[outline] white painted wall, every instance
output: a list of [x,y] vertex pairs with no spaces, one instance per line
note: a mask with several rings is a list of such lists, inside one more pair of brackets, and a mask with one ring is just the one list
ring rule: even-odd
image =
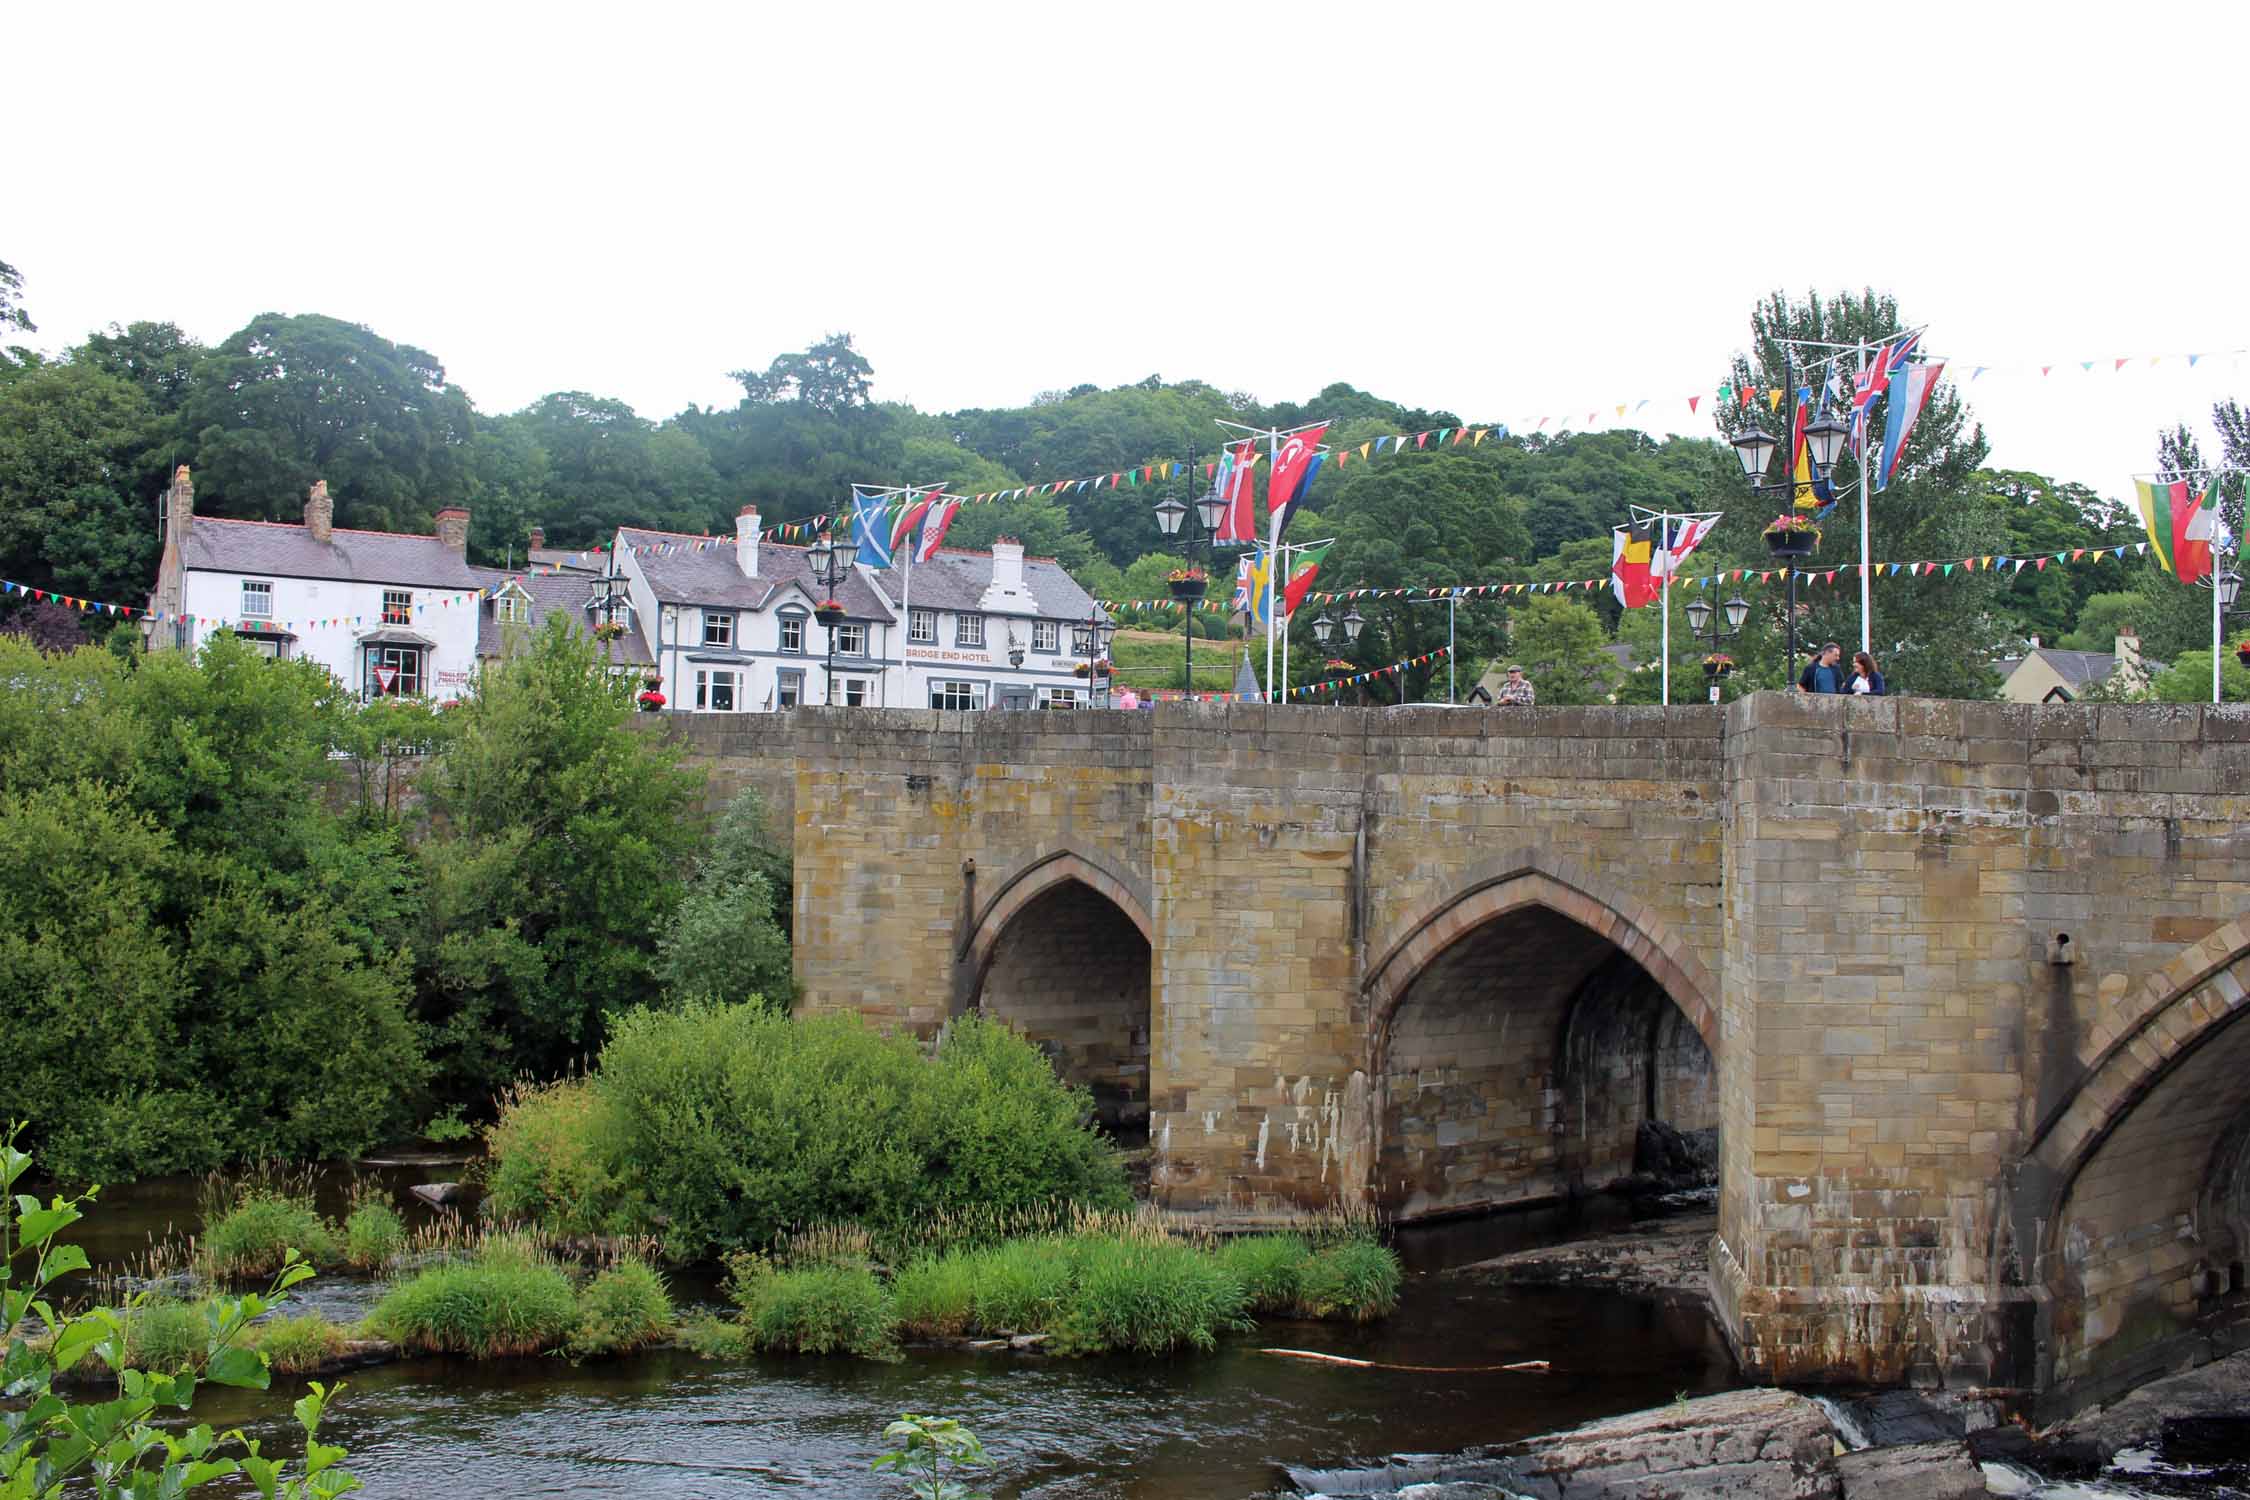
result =
[[[243,579],[262,579],[273,584],[272,624],[295,633],[288,655],[318,662],[355,693],[363,689],[359,637],[380,628],[385,586],[329,580],[313,580],[190,569],[184,578],[181,612],[193,617],[191,648],[242,620]],[[480,601],[472,591],[409,588],[416,606],[406,628],[435,642],[428,695],[441,700],[466,690],[475,667]]]

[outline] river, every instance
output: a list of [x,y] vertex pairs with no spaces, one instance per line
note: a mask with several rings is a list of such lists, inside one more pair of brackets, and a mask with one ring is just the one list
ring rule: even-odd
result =
[[[980,1435],[995,1461],[985,1481],[1001,1496],[1240,1500],[1274,1490],[1282,1463],[1321,1464],[1504,1440],[1740,1383],[1723,1340],[1700,1305],[1599,1291],[1498,1286],[1445,1270],[1566,1232],[1569,1221],[1549,1212],[1406,1232],[1399,1243],[1409,1273],[1397,1314],[1370,1327],[1274,1321],[1206,1356],[1072,1360],[915,1350],[899,1363],[783,1358],[712,1364],[677,1350],[575,1366],[560,1358],[488,1363],[422,1358],[352,1373],[324,1431],[378,1500],[464,1493],[698,1496],[880,1496],[885,1487],[867,1472],[885,1424],[903,1410],[957,1416]],[[115,1263],[195,1221],[191,1182],[158,1181],[107,1190],[75,1238],[100,1262]],[[291,1381],[267,1393],[209,1390],[196,1417],[284,1441]],[[1453,1366],[1550,1359],[1551,1374],[1372,1372],[1263,1355],[1265,1345],[1317,1350],[1390,1363]],[[355,1317],[373,1301],[373,1283],[323,1275],[295,1296],[337,1318]],[[430,1176],[428,1169],[385,1168],[377,1175],[394,1188]],[[322,1181],[323,1207],[340,1213],[345,1184],[339,1174]],[[676,1285],[684,1302],[709,1298],[709,1284],[683,1276]],[[1614,1212],[1574,1221],[1590,1227],[1615,1223]]]

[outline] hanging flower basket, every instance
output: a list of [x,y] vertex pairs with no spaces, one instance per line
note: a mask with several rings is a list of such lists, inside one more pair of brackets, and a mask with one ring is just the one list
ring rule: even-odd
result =
[[1724,678],[1730,674],[1736,665],[1731,657],[1723,653],[1713,653],[1703,658],[1703,667],[1707,676],[1713,679]]
[[665,707],[666,699],[663,693],[653,688],[642,692],[636,697],[641,712],[655,712]]
[[841,603],[833,599],[826,599],[816,604],[813,612],[816,619],[822,626],[831,628],[845,620],[847,611]]
[[1806,518],[1794,515],[1776,517],[1764,530],[1763,537],[1771,555],[1777,558],[1792,558],[1808,556],[1817,549],[1821,538],[1821,529]]
[[1207,577],[1202,568],[1192,566],[1172,571],[1168,576],[1168,585],[1173,598],[1183,600],[1198,600],[1205,596],[1208,585]]
[[2239,661],[2246,667],[2250,667],[2250,639],[2246,639],[2236,644],[2235,653]]
[[1074,665],[1072,671],[1077,677],[1107,678],[1112,674],[1112,664],[1107,658],[1091,662],[1081,662]]
[[594,625],[592,633],[596,639],[606,644],[620,639],[626,632],[623,624],[612,621],[605,621]]

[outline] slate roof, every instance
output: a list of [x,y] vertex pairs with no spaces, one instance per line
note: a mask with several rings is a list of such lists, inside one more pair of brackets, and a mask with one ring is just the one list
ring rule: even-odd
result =
[[474,589],[484,582],[462,557],[431,535],[333,529],[329,543],[316,542],[304,525],[195,516],[186,541],[184,567],[192,570],[443,589]]
[[[2116,671],[2118,657],[2113,653],[2066,650],[2040,646],[2028,654],[2043,660],[2069,688],[2075,691],[2107,681]],[[2012,676],[2029,657],[2009,657],[1997,663],[2005,676]],[[2142,658],[2140,669],[2152,676],[2166,670],[2166,664]]]
[[[916,608],[977,612],[992,581],[993,559],[989,552],[942,548],[927,562],[912,564],[911,604]],[[1091,612],[1109,618],[1068,572],[1052,558],[1025,558],[1024,580],[1042,618],[1063,621],[1084,621]],[[895,605],[902,600],[906,584],[904,569],[892,568],[875,575],[886,597]]]
[[[594,578],[583,573],[515,574],[501,570],[477,568],[481,586],[496,590],[512,580],[530,597],[530,609],[524,628],[536,632],[551,613],[560,612],[570,620],[573,633],[588,634],[591,617],[585,606],[594,591]],[[481,604],[477,656],[493,659],[503,654],[504,627],[490,598]],[[615,666],[653,666],[653,658],[640,632],[632,630],[609,644],[609,658]]]
[[[825,592],[813,575],[806,548],[761,540],[757,578],[747,577],[739,569],[733,540],[624,528],[617,533],[618,544],[639,548],[636,561],[660,603],[762,610],[792,583],[801,584],[814,601]],[[856,569],[841,580],[836,594],[851,620],[888,622],[894,614]]]

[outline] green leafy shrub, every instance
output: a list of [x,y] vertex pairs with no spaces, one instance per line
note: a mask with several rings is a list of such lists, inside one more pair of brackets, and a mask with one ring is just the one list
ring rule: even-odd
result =
[[809,1354],[849,1353],[871,1358],[888,1358],[895,1353],[896,1325],[889,1293],[871,1271],[833,1266],[818,1266],[802,1269],[766,1270],[736,1283],[735,1294],[752,1347],[761,1351]]
[[374,1198],[367,1198],[355,1203],[344,1222],[342,1256],[345,1264],[363,1272],[378,1269],[403,1250],[407,1240],[405,1222],[389,1204]]
[[748,1004],[629,1014],[617,1020],[590,1081],[519,1094],[492,1132],[490,1181],[498,1209],[559,1229],[661,1230],[668,1251],[683,1258],[772,1241],[794,1224],[853,1222],[881,1235],[952,1212],[1004,1214],[1060,1203],[1126,1207],[1131,1199],[1116,1151],[1089,1126],[1090,1098],[1058,1081],[1045,1057],[1015,1034],[972,1017],[956,1022],[933,1058],[909,1038],[881,1036],[852,1015],[824,1015],[795,1022]]
[[344,1330],[315,1313],[284,1318],[278,1317],[253,1325],[249,1331],[251,1345],[265,1355],[271,1369],[284,1374],[302,1376],[319,1369],[345,1352],[347,1340]]
[[1300,1301],[1304,1271],[1314,1254],[1311,1245],[1302,1235],[1285,1233],[1241,1236],[1223,1242],[1215,1252],[1220,1266],[1242,1286],[1248,1310],[1254,1315],[1284,1313],[1293,1310]]
[[877,1458],[871,1466],[875,1472],[891,1471],[904,1481],[913,1500],[990,1500],[989,1491],[972,1491],[957,1475],[967,1470],[985,1466],[990,1462],[977,1436],[954,1419],[904,1413],[886,1428],[884,1437],[898,1446]]
[[752,1352],[749,1330],[732,1318],[706,1313],[684,1320],[675,1331],[679,1343],[704,1359],[740,1359]]
[[207,1220],[202,1237],[203,1251],[216,1275],[223,1277],[264,1277],[279,1271],[287,1251],[293,1249],[310,1265],[333,1264],[339,1255],[335,1228],[319,1214],[310,1197],[255,1189],[244,1192],[215,1218]]
[[487,1202],[501,1220],[533,1222],[559,1234],[596,1234],[606,1232],[621,1213],[623,1194],[618,1168],[626,1147],[617,1128],[616,1116],[586,1078],[546,1084],[518,1085],[503,1096],[501,1116],[488,1132]]
[[638,1260],[626,1260],[597,1274],[578,1296],[578,1324],[569,1341],[570,1352],[576,1356],[623,1353],[655,1343],[670,1334],[674,1319],[673,1308],[661,1274]]
[[1404,1274],[1393,1250],[1371,1237],[1350,1237],[1320,1249],[1303,1268],[1298,1310],[1310,1318],[1346,1318],[1362,1322],[1389,1315],[1396,1307]]
[[578,1325],[578,1303],[567,1275],[525,1245],[505,1239],[489,1240],[471,1261],[430,1268],[393,1287],[380,1301],[367,1322],[380,1336],[407,1347],[430,1352],[495,1357],[535,1354],[564,1345]]
[[941,1254],[923,1254],[906,1265],[893,1279],[891,1289],[895,1315],[902,1331],[926,1337],[957,1337],[967,1332],[975,1320],[979,1259],[966,1252],[952,1251]]
[[1212,1257],[1190,1246],[1153,1237],[1102,1238],[1080,1241],[1077,1283],[1056,1340],[1065,1352],[1126,1351],[1161,1354],[1184,1346],[1206,1351],[1215,1347],[1219,1332],[1251,1329],[1243,1286]]

